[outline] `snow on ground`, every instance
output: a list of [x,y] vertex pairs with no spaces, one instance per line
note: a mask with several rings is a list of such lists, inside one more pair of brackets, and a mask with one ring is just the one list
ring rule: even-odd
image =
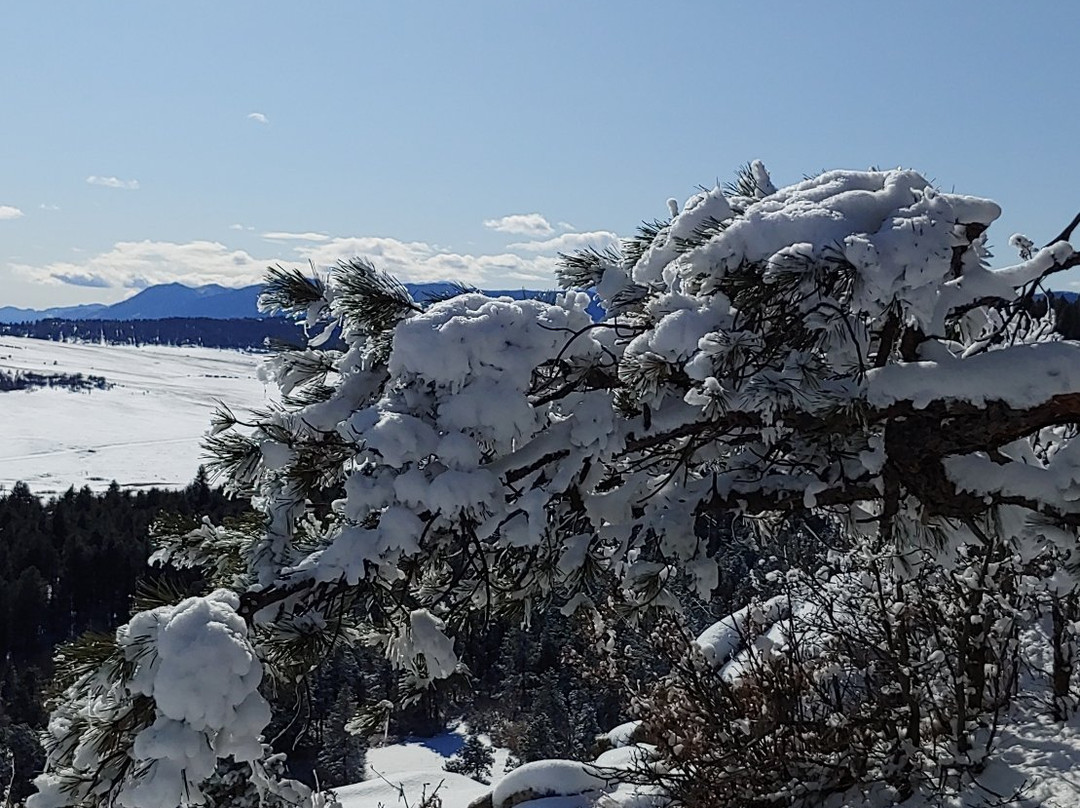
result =
[[[492,785],[485,786],[466,777],[445,772],[441,766],[463,744],[463,728],[429,739],[413,740],[368,751],[368,779],[362,783],[334,789],[343,808],[405,808],[398,789],[402,787],[409,806],[416,806],[425,787],[428,794],[438,785],[444,808],[464,808],[502,782],[504,787],[495,791],[497,797],[522,785],[566,795],[577,790],[578,796],[549,796],[522,802],[515,808],[656,808],[664,802],[626,785],[606,793],[586,788],[595,785],[581,765],[562,761],[546,761],[517,769],[515,775],[505,776],[506,749],[497,749]],[[946,802],[954,808],[983,808],[996,802],[1033,808],[1075,808],[1080,800],[1080,715],[1061,725],[1046,717],[1044,704],[1018,708],[1004,724],[990,763],[979,778]],[[832,808],[872,808],[894,804],[887,793],[853,791],[835,795],[827,804]],[[601,756],[600,766],[618,766],[629,761],[617,754],[633,751],[628,747]],[[901,805],[905,808],[927,808],[941,804],[918,794]]]
[[607,789],[608,783],[606,778],[586,764],[569,760],[541,760],[524,764],[511,772],[493,790],[493,808],[501,808],[510,804],[511,800],[518,794],[534,795],[538,798],[550,796],[574,796],[590,801]]
[[1028,716],[1022,724],[1010,724],[1005,726],[994,756],[980,780],[984,788],[1006,797],[1018,791],[1028,801],[1021,804],[1060,808],[1080,805],[1080,720],[1075,716],[1065,724],[1054,722],[1044,713]]
[[78,393],[57,387],[0,393],[0,488],[9,489],[16,481],[25,481],[36,495],[59,494],[71,486],[105,489],[113,479],[125,487],[181,487],[191,482],[202,460],[200,442],[207,429],[216,400],[224,402],[238,414],[268,402],[268,391],[255,375],[263,356],[244,352],[194,347],[106,345],[56,342],[16,337],[0,337],[0,369],[102,376],[113,388]]
[[[438,785],[444,808],[465,808],[473,800],[489,792],[493,786],[485,785],[464,776],[443,771],[443,765],[463,746],[467,727],[461,725],[453,730],[430,738],[408,739],[402,743],[369,749],[367,755],[367,779],[361,783],[334,789],[343,808],[377,808],[381,804],[387,808],[404,808],[405,803],[400,800],[399,788],[403,788],[410,806],[416,806],[425,787],[429,795]],[[492,784],[498,783],[504,775],[508,749],[495,747],[492,771]],[[481,735],[482,740],[489,742],[487,736]]]
[[[1054,722],[1046,715],[1047,705],[1034,703],[1016,709],[1001,727],[1000,735],[985,769],[973,782],[967,781],[959,792],[951,791],[944,801],[934,796],[918,794],[900,804],[901,808],[1003,808],[1075,808],[1080,802],[1080,718],[1075,715],[1065,723]],[[867,792],[853,790],[845,795],[836,795],[825,803],[826,808],[880,808],[893,805],[891,791],[880,785]]]
[[438,787],[438,794],[442,801],[443,808],[467,808],[469,803],[487,793],[489,788],[465,776],[436,769],[412,772],[400,772],[383,780],[375,777],[358,784],[333,789],[337,798],[343,808],[405,808],[406,802],[401,799],[403,789],[404,797],[408,804],[414,808],[421,803],[421,798],[425,793],[429,795]]

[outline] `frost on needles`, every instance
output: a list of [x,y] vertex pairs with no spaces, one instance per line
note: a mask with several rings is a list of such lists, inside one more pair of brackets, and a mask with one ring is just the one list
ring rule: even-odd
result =
[[[717,567],[698,531],[701,522],[725,513],[767,519],[811,511],[855,542],[944,553],[994,534],[1028,557],[1046,550],[1075,568],[1080,508],[1074,425],[1080,420],[1080,345],[1055,341],[1050,321],[1032,315],[1031,298],[1045,276],[1080,264],[1069,232],[1005,270],[987,268],[987,229],[1001,212],[992,201],[939,191],[914,171],[833,171],[778,190],[761,164],[752,163],[735,184],[698,193],[615,250],[564,255],[558,301],[492,299],[468,290],[447,300],[418,304],[400,283],[359,258],[318,277],[272,269],[262,303],[305,324],[311,344],[273,355],[264,373],[282,386],[283,404],[249,416],[220,412],[207,445],[226,484],[265,514],[264,528],[242,537],[207,526],[187,536],[165,537],[159,555],[205,567],[210,593],[136,614],[118,633],[69,648],[65,684],[49,729],[49,761],[32,808],[89,803],[165,808],[199,800],[199,783],[224,755],[249,762],[259,778],[259,732],[267,720],[258,684],[305,675],[336,642],[375,644],[421,688],[460,669],[452,637],[468,622],[497,612],[527,621],[545,608],[588,609],[614,604],[624,617],[679,606],[669,586],[680,577],[706,599],[717,585]],[[268,780],[265,788],[311,800],[305,788]],[[600,296],[607,318],[591,320],[587,289]],[[207,661],[196,689],[183,680],[194,661]]]

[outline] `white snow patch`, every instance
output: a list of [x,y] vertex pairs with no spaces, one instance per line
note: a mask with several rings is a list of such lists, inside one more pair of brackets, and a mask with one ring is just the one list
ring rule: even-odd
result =
[[641,720],[632,720],[619,725],[614,728],[607,733],[607,738],[613,747],[618,748],[630,745],[632,736],[641,724]]
[[245,352],[194,347],[105,345],[82,343],[63,343],[19,337],[0,337],[0,369],[101,376],[114,387],[82,393],[51,387],[0,394],[0,487],[8,488],[21,479],[38,495],[58,494],[73,486],[104,490],[114,478],[122,487],[181,487],[190,483],[203,459],[201,442],[217,400],[238,412],[265,405],[268,396],[264,384],[255,377],[264,356]]
[[[465,808],[475,799],[491,791],[493,786],[481,784],[465,776],[444,771],[442,766],[463,746],[468,727],[463,723],[452,730],[430,738],[406,740],[400,743],[369,749],[367,756],[367,769],[365,782],[334,789],[343,808],[373,808],[381,803],[388,808],[404,805],[399,799],[399,788],[403,789],[411,805],[416,805],[425,786],[429,795],[438,785],[444,808]],[[503,778],[509,750],[493,746],[492,784]],[[480,735],[482,741],[490,743],[488,736]]]
[[[609,784],[606,778],[589,765],[569,760],[543,760],[524,764],[507,774],[496,786],[493,793],[493,808],[507,808],[512,797],[528,793],[530,801],[519,804],[539,808],[544,802],[539,798],[550,797],[595,797],[608,788]],[[579,804],[573,801],[570,805]]]
[[1021,408],[1037,406],[1056,396],[1075,392],[1080,386],[1080,343],[1069,341],[1017,345],[960,359],[892,364],[867,373],[867,400],[875,406],[886,407],[899,401],[910,400],[915,408],[921,408],[938,399],[962,401],[981,406],[990,401],[1000,401],[1010,406]]
[[488,792],[489,788],[465,776],[435,769],[399,772],[387,776],[387,781],[376,777],[360,783],[333,789],[342,808],[375,808],[381,804],[387,808],[405,805],[400,799],[402,790],[410,805],[417,806],[424,791],[429,796],[437,787],[443,808],[467,808],[470,802]]
[[708,662],[714,667],[722,665],[731,659],[754,637],[761,631],[762,627],[771,625],[790,613],[790,602],[785,595],[773,597],[761,604],[751,604],[718,621],[704,630],[695,641]]

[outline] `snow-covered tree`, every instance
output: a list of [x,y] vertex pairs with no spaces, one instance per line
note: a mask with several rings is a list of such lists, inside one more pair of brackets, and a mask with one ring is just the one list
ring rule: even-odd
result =
[[494,752],[489,744],[484,743],[478,735],[469,733],[462,747],[455,755],[443,765],[445,770],[454,773],[462,774],[484,783],[488,783],[491,777],[492,767],[494,763]]
[[[265,373],[282,388],[282,404],[245,419],[222,410],[207,441],[218,471],[236,494],[252,497],[266,521],[253,536],[213,527],[165,540],[158,557],[204,567],[214,592],[138,614],[112,638],[75,650],[50,729],[50,759],[34,808],[79,803],[168,806],[197,799],[197,784],[223,755],[259,764],[259,733],[268,719],[259,681],[296,678],[339,643],[375,644],[421,688],[460,669],[453,638],[468,622],[499,612],[527,621],[548,607],[591,610],[605,602],[627,617],[677,605],[674,583],[710,597],[718,569],[704,536],[708,523],[737,514],[764,526],[810,511],[878,551],[916,547],[943,554],[1000,541],[1025,559],[1056,552],[1066,568],[1079,564],[1080,345],[1055,339],[1050,318],[1033,316],[1032,298],[1047,275],[1080,265],[1069,239],[1076,221],[1043,249],[1019,236],[1020,264],[989,270],[986,230],[1001,212],[992,201],[940,191],[914,171],[832,171],[777,190],[761,163],[752,163],[731,186],[703,190],[614,250],[565,255],[559,279],[566,292],[553,302],[488,298],[467,289],[447,300],[419,303],[397,282],[359,258],[314,279],[284,268],[271,270],[262,305],[303,322],[310,345],[276,354]],[[594,290],[607,312],[593,321],[587,290]],[[198,692],[183,684],[192,665],[199,666]]]

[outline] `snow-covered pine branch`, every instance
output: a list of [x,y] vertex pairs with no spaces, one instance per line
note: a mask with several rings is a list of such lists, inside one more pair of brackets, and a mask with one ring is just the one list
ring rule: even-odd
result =
[[[366,636],[421,686],[459,669],[452,636],[468,619],[496,611],[528,617],[548,606],[586,607],[615,588],[626,612],[674,603],[665,585],[682,575],[706,598],[717,584],[717,568],[699,537],[698,519],[711,512],[790,514],[814,510],[858,533],[901,545],[931,534],[959,542],[973,537],[971,525],[992,519],[1017,543],[1055,542],[1074,561],[1080,505],[1073,425],[1080,419],[1080,347],[1055,341],[1027,304],[1041,279],[1080,263],[1080,256],[1063,240],[1004,270],[987,268],[986,231],[1001,211],[991,201],[938,191],[914,171],[833,171],[778,190],[760,163],[752,163],[735,186],[703,191],[625,244],[622,252],[587,252],[565,258],[564,283],[592,287],[610,314],[594,324],[585,290],[571,288],[555,301],[493,299],[469,292],[424,306],[366,261],[347,262],[319,281],[274,269],[263,304],[302,319],[314,339],[310,351],[281,355],[267,373],[286,387],[287,403],[215,437],[221,469],[236,492],[252,492],[266,524],[246,549],[247,571],[234,608],[260,640],[254,643],[271,674],[285,656],[276,627],[288,625],[288,637],[325,635],[329,644],[360,637],[339,627],[358,618]],[[109,777],[106,759],[54,754],[52,776]],[[136,723],[125,736],[137,760],[151,726]],[[80,723],[53,733],[58,749],[79,742]],[[346,342],[343,353],[318,355],[332,329]],[[85,798],[130,788],[116,783]]]

